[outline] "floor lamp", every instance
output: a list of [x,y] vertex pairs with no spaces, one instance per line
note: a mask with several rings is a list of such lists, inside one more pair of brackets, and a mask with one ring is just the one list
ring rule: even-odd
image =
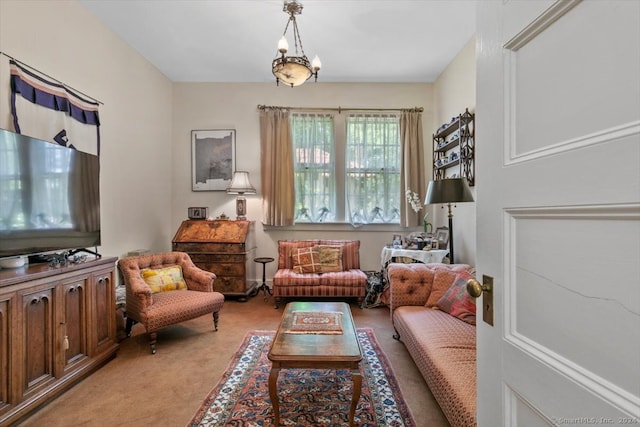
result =
[[249,173],[246,171],[234,171],[231,183],[225,191],[229,194],[238,194],[236,201],[236,208],[237,220],[246,220],[247,208],[246,203],[246,199],[242,194],[256,194],[256,191],[250,182],[249,177]]
[[467,202],[474,202],[473,196],[465,178],[449,178],[438,180],[430,181],[428,185],[425,201],[425,205],[432,204],[448,204],[449,246],[450,263],[454,265],[454,244],[452,203]]

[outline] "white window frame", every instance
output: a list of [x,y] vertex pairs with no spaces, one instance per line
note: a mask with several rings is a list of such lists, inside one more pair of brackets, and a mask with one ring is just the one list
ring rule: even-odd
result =
[[[401,145],[399,133],[399,123],[400,119],[399,114],[387,113],[374,113],[368,112],[364,113],[324,112],[319,111],[315,112],[308,111],[300,112],[292,111],[292,121],[295,116],[310,114],[315,114],[327,116],[331,116],[333,120],[334,134],[334,154],[335,160],[333,165],[335,177],[334,181],[335,189],[335,214],[331,221],[321,222],[316,222],[296,219],[295,225],[310,224],[324,224],[328,223],[345,224],[350,224],[350,219],[347,212],[347,197],[345,184],[347,175],[346,164],[347,142],[347,117],[354,116],[395,117],[398,122],[398,150],[401,150]],[[389,222],[376,221],[364,224],[371,225],[375,225],[382,224],[396,226],[400,224],[400,216],[399,215]],[[398,186],[398,204],[402,203],[404,198],[400,193],[400,189]],[[398,157],[397,174],[400,174],[401,153]],[[296,216],[298,216],[298,211],[299,207],[296,203]],[[294,154],[296,152],[296,145],[294,140]],[[296,167],[294,163],[294,175]],[[297,160],[294,155],[294,162]],[[398,206],[398,214],[400,207]]]

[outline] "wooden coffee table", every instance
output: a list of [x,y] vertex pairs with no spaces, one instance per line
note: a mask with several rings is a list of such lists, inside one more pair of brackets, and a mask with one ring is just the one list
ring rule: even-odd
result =
[[[279,401],[277,389],[277,381],[280,369],[284,368],[317,369],[350,369],[353,377],[353,391],[349,415],[349,426],[353,426],[356,406],[361,394],[362,379],[360,374],[359,363],[362,359],[362,353],[350,309],[348,304],[341,302],[292,302],[287,304],[279,327],[274,338],[268,357],[272,364],[269,380],[269,392],[275,415],[275,425],[279,426]],[[331,313],[333,318],[341,317],[341,332],[323,333],[316,331],[312,333],[299,331],[298,323],[300,313]],[[314,324],[312,315],[307,321]],[[294,329],[298,333],[291,333]]]

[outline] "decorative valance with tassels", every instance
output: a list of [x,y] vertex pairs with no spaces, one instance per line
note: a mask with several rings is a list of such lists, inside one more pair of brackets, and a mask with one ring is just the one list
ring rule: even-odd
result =
[[79,94],[68,86],[53,79],[10,57],[9,62],[11,93],[11,109],[14,131],[23,134],[46,140],[93,154],[100,154],[100,134],[99,129],[100,123],[98,111],[99,102]]

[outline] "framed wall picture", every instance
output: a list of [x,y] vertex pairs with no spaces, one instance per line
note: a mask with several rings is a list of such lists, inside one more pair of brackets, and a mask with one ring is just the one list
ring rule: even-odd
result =
[[438,227],[436,230],[434,237],[436,241],[437,239],[439,249],[443,249],[447,248],[449,240],[449,231],[448,227]]
[[229,186],[235,169],[236,159],[236,151],[235,130],[231,129],[226,129],[222,130],[192,130],[191,135],[192,165],[192,191],[224,191]]

